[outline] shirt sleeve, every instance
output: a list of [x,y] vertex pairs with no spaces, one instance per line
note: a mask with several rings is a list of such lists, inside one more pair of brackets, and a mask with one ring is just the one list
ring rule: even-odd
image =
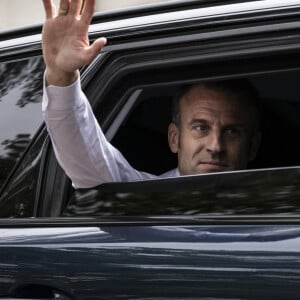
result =
[[43,116],[51,139],[55,154],[59,163],[71,179],[75,188],[86,188],[93,187],[106,182],[139,180],[155,178],[156,176],[143,172],[140,172],[131,167],[122,154],[107,141],[95,117],[88,101],[81,89],[80,79],[68,87],[46,86],[44,78],[44,91],[42,108],[43,112]]

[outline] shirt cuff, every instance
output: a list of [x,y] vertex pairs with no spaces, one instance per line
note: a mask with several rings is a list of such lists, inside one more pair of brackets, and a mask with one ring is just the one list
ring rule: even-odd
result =
[[46,86],[45,74],[44,73],[43,88],[43,100],[42,107],[43,111],[47,109],[48,110],[69,110],[79,106],[82,104],[82,99],[81,95],[82,95],[81,87],[80,74],[78,74],[78,78],[74,83],[68,86],[62,87],[50,85]]

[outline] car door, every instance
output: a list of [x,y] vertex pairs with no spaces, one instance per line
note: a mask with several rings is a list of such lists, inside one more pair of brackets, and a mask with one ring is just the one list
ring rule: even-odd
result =
[[[298,192],[299,168],[290,169],[268,170],[227,174],[212,174],[208,184],[206,176],[196,176],[174,179],[166,179],[161,182],[148,182],[108,184],[93,190],[77,192],[60,218],[32,219],[1,220],[1,263],[0,267],[1,281],[1,294],[12,298],[35,299],[160,299],[242,298],[253,299],[261,298],[294,299],[299,293],[299,246],[300,240]],[[268,190],[265,189],[265,177],[268,177]],[[281,194],[283,190],[290,190],[286,195]]]

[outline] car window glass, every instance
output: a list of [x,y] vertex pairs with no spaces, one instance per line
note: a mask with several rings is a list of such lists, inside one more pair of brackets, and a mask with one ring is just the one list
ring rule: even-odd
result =
[[44,67],[42,57],[35,57],[16,61],[0,63],[0,154],[0,189],[11,171],[29,143],[40,125],[42,121],[41,110],[42,88],[42,80]]
[[22,158],[17,167],[9,178],[8,185],[7,183],[0,197],[0,218],[23,217],[31,217],[36,216],[36,212],[38,207],[39,194],[40,190],[40,180],[41,164],[43,160],[43,147],[45,144],[46,132],[42,131],[39,135],[36,136],[30,146],[30,148]]
[[125,183],[107,183],[93,189],[84,189],[75,191],[63,214],[67,216],[100,216],[104,217],[119,216],[194,216],[214,214],[225,216],[260,214],[276,214],[280,213],[289,214],[300,213],[299,201],[300,191],[299,183],[300,175],[300,168],[296,167],[247,171],[239,171],[227,173],[220,173],[201,175],[185,176],[174,178]]

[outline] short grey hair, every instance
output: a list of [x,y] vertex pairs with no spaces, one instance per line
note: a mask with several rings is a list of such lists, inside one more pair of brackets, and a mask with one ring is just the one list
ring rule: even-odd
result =
[[173,99],[172,104],[172,121],[179,129],[181,120],[180,117],[180,102],[183,97],[195,86],[200,85],[205,88],[215,91],[225,93],[223,94],[233,96],[243,102],[248,104],[253,108],[256,115],[258,128],[262,127],[261,126],[262,116],[262,105],[257,91],[248,79],[243,78],[241,79],[234,79],[218,81],[206,81],[193,83],[181,86],[176,94]]

